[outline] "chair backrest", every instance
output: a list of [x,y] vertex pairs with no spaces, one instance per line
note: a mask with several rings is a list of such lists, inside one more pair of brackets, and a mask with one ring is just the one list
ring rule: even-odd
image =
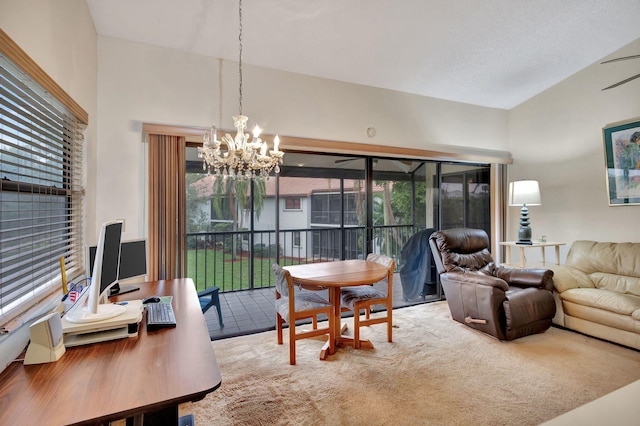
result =
[[384,255],[371,253],[367,255],[366,261],[369,261],[378,263],[386,267],[389,271],[387,278],[379,281],[380,282],[387,282],[393,275],[394,270],[395,266],[395,260],[391,257]]
[[272,269],[274,274],[275,280],[275,287],[279,294],[283,297],[289,297],[289,288],[288,283],[290,279],[291,281],[291,276],[289,272],[278,265],[277,263],[272,264]]
[[481,229],[459,228],[444,230],[435,232],[431,235],[429,241],[438,271],[441,274],[445,272],[469,272],[478,271],[491,266],[494,262],[489,250],[489,241],[488,236],[485,231]]
[[368,253],[366,260],[369,261],[375,262],[383,265],[388,268],[395,264],[395,263],[394,259],[388,256],[379,254],[370,253],[369,255]]

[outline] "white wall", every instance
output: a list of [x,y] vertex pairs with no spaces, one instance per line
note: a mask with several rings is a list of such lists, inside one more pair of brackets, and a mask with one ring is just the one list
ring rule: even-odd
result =
[[[96,177],[96,224],[111,218],[125,218],[127,222],[124,238],[146,237],[146,145],[141,143],[141,122],[208,127],[213,121],[221,128],[232,128],[232,115],[238,114],[238,71],[236,63],[109,38],[98,37],[99,162]],[[507,146],[507,111],[473,106],[315,78],[243,65],[243,112],[250,117],[250,124],[258,122],[266,132],[284,135],[427,149],[433,145],[451,145],[505,151]],[[366,128],[371,126],[378,130],[374,139],[366,137]]]
[[[640,239],[631,225],[640,210],[638,206],[608,207],[602,143],[602,127],[609,123],[640,116],[640,79],[604,93],[599,89],[637,72],[637,60],[605,65],[595,64],[509,112],[291,74],[244,65],[244,112],[270,132],[286,135],[426,149],[443,144],[512,152],[515,164],[509,168],[509,179],[533,178],[541,181],[543,206],[530,208],[534,235],[546,234],[548,239],[570,242],[582,238],[616,241]],[[140,127],[142,122],[204,126],[214,121],[222,127],[231,127],[231,116],[237,113],[237,63],[96,36],[85,2],[81,0],[0,0],[0,26],[89,113],[90,123],[87,129],[87,191],[86,232],[88,242],[95,240],[98,224],[111,218],[126,218],[125,239],[146,236],[146,145],[142,144]],[[609,57],[636,54],[640,49],[638,40]],[[510,208],[509,237],[515,238],[518,209]],[[367,138],[365,128],[372,126],[378,130],[375,139]]]
[[[609,206],[607,190],[602,128],[608,124],[634,118],[640,119],[640,79],[606,91],[600,89],[638,73],[639,59],[609,64],[597,63],[581,71],[543,93],[509,111],[509,148],[515,161],[508,171],[509,180],[524,179],[538,179],[541,187],[542,205],[529,208],[534,239],[543,233],[548,240],[567,242],[562,251],[564,257],[571,243],[579,239],[589,239],[601,241],[640,241],[640,229],[638,223],[640,216],[640,206]],[[512,240],[517,238],[519,208],[510,207],[508,232]],[[604,59],[638,54],[640,49],[639,39]],[[538,250],[529,250],[527,255],[532,254]]]

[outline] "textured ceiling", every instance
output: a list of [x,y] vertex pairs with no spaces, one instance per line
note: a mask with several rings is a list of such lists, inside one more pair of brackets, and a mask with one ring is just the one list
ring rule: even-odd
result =
[[[243,62],[274,69],[478,105],[507,109],[514,107],[640,37],[640,0],[243,0]],[[227,0],[87,0],[97,33],[101,35],[180,50],[234,61],[238,61],[238,1]]]

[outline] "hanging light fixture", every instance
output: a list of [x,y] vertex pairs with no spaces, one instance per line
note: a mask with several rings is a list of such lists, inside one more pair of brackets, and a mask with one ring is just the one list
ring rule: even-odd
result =
[[[249,140],[250,135],[244,132],[247,126],[248,117],[243,115],[242,52],[242,0],[239,0],[239,115],[233,116],[236,132],[235,139],[228,132],[218,141],[217,136],[217,130],[215,124],[205,133],[202,148],[198,148],[198,156],[203,159],[203,168],[209,172],[213,171],[219,176],[243,179],[253,179],[259,177],[266,178],[273,169],[277,174],[280,170],[279,165],[282,164],[284,153],[279,150],[279,138],[276,133],[273,144],[273,149],[268,151],[267,143],[259,137],[262,130],[257,124],[253,131],[253,138]],[[221,146],[226,145],[226,150]]]

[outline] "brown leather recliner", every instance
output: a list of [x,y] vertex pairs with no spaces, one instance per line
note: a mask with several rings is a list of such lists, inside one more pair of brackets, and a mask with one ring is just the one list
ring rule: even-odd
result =
[[460,228],[438,231],[432,234],[429,241],[444,291],[453,319],[502,340],[511,340],[528,335],[546,331],[551,326],[556,308],[552,293],[553,285],[553,271],[546,269],[521,269],[504,267],[496,265],[489,251],[489,240],[485,230]]

